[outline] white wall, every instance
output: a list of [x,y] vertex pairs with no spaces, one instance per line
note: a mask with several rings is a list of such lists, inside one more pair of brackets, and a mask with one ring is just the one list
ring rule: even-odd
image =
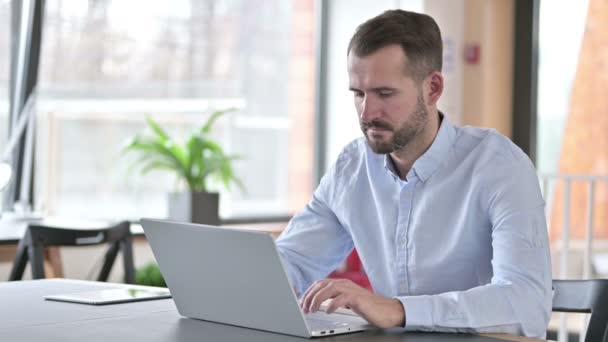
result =
[[439,26],[442,34],[443,44],[443,72],[445,83],[444,91],[438,103],[438,107],[442,112],[446,114],[451,122],[459,125],[462,124],[463,96],[463,47],[465,43],[464,38],[465,10],[465,0],[453,0],[449,1],[441,0],[426,0],[424,3],[424,12],[433,17]]

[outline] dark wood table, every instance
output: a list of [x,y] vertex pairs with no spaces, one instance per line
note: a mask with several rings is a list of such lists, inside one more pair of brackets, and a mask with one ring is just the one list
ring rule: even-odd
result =
[[[308,339],[210,322],[186,318],[179,315],[172,300],[168,299],[100,306],[56,302],[43,300],[45,295],[66,293],[99,289],[129,287],[130,285],[59,279],[8,282],[0,283],[0,341],[25,341],[36,340],[53,342],[58,341],[82,341],[93,342],[100,341],[127,342],[135,341],[158,342],[173,341],[185,342],[226,341],[270,342],[287,341],[310,341]],[[466,341],[489,342],[509,340],[518,341],[541,341],[539,340],[507,335],[483,335],[420,333],[403,332],[395,329],[369,331],[323,338],[317,341],[405,341],[409,342],[452,341]]]

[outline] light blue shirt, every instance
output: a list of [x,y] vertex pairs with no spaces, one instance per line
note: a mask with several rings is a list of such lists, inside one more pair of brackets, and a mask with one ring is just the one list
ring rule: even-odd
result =
[[340,265],[353,248],[357,250],[375,293],[388,297],[398,298],[404,306],[407,330],[510,333],[544,338],[550,316],[552,303],[550,255],[543,200],[534,167],[527,156],[507,138],[493,130],[470,127],[455,127],[444,116],[437,136],[429,149],[416,161],[404,181],[397,177],[390,156],[374,154],[364,138],[357,139],[344,148],[334,165],[325,175],[305,209],[294,217],[276,243],[293,286],[300,295],[315,281],[324,278]]

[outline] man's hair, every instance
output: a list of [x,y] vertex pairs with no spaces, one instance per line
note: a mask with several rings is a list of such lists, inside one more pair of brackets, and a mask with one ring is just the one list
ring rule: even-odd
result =
[[406,71],[414,80],[421,81],[433,71],[442,71],[442,40],[440,30],[434,19],[428,15],[401,10],[389,10],[365,22],[358,27],[349,44],[347,54],[353,53],[359,57],[365,57],[384,47],[395,44],[400,46],[408,60]]

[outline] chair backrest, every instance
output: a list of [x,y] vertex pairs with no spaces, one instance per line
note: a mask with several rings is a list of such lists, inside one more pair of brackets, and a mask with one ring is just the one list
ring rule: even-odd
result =
[[71,227],[63,227],[46,225],[39,223],[35,223],[29,224],[26,234],[30,233],[31,242],[35,244],[41,244],[46,247],[49,246],[74,246],[91,245],[115,242],[124,239],[130,235],[130,226],[129,222],[124,221],[108,227],[93,229],[82,229]]
[[49,246],[77,246],[101,244],[106,243],[110,244],[104,258],[104,262],[98,278],[99,281],[107,281],[110,272],[119,250],[122,251],[126,283],[134,283],[135,275],[131,241],[130,222],[125,221],[106,227],[92,229],[88,228],[62,227],[55,225],[49,225],[42,222],[34,222],[29,224],[24,236],[18,245],[17,252],[9,280],[18,280],[22,278],[26,263],[30,261],[32,272],[32,278],[37,279],[44,278],[43,249]]
[[562,312],[591,313],[591,317],[589,321],[589,325],[587,329],[585,342],[597,341],[608,342],[608,279],[594,279],[592,280],[553,280],[553,287],[554,291],[553,302],[553,311]]

